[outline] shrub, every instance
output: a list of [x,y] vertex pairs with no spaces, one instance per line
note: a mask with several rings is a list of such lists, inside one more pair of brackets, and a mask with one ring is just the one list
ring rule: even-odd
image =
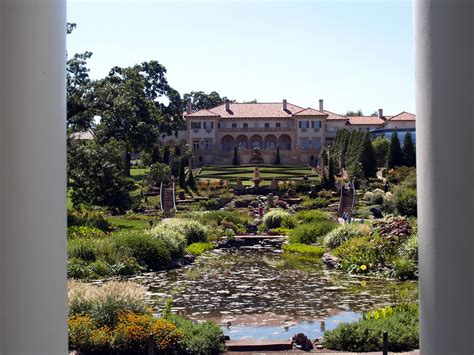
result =
[[178,257],[182,256],[187,245],[187,241],[185,236],[181,232],[176,229],[170,224],[161,223],[156,226],[152,228],[150,232],[152,236],[164,242],[172,257]]
[[324,254],[325,250],[323,247],[304,244],[295,243],[293,244],[284,244],[282,248],[285,252],[295,253],[305,255],[317,257],[320,257]]
[[295,215],[294,217],[297,222],[302,223],[309,223],[321,221],[325,221],[329,220],[329,217],[327,213],[322,211],[316,210],[305,210],[301,211],[298,211]]
[[399,214],[406,216],[417,216],[417,193],[416,189],[412,188],[408,188],[403,186],[399,186],[395,191],[394,196],[394,200],[395,206]]
[[117,319],[117,324],[113,332],[112,347],[117,350],[126,354],[143,354],[147,349],[148,343],[148,339],[151,333],[152,323],[152,317],[148,314],[137,314],[129,312],[119,312]]
[[396,248],[407,239],[413,233],[413,228],[410,222],[407,218],[401,217],[390,217],[383,220],[374,223],[374,231],[378,233],[383,239],[383,246],[386,251],[392,253],[394,248]]
[[104,212],[98,211],[87,211],[89,210],[81,211],[73,211],[67,210],[67,223],[68,227],[77,226],[83,226],[95,228],[99,229],[105,232],[113,230],[113,228],[110,223],[106,220]]
[[366,192],[363,197],[364,200],[373,205],[375,204],[378,205],[382,205],[383,203],[385,194],[383,190],[379,189],[375,189],[371,192]]
[[159,353],[170,352],[178,348],[178,345],[183,337],[183,335],[181,331],[177,329],[177,327],[168,321],[161,319],[157,319],[152,325],[151,332],[154,337],[155,348],[157,349]]
[[214,244],[210,243],[205,243],[199,242],[201,243],[194,243],[190,245],[186,248],[186,252],[193,255],[199,255],[205,252],[206,251],[211,250],[215,248]]
[[266,230],[282,227],[286,221],[290,219],[290,213],[285,211],[281,209],[272,209],[264,215],[262,219],[262,223],[264,226]]
[[316,242],[332,230],[338,226],[335,222],[328,220],[322,220],[320,221],[311,223],[307,223],[299,225],[294,229],[290,233],[290,242],[293,243],[311,244]]
[[398,258],[393,261],[393,269],[390,276],[404,280],[412,279],[416,279],[418,275],[418,268],[416,263],[412,260],[404,258]]
[[319,197],[315,198],[309,199],[307,199],[303,202],[303,206],[309,207],[312,208],[323,208],[328,206],[329,205],[329,201],[327,199]]
[[403,305],[394,308],[388,307],[384,309],[369,313],[357,322],[348,324],[346,323],[339,324],[336,328],[325,333],[323,341],[324,346],[329,349],[359,352],[382,351],[382,335],[383,331],[387,331],[389,335],[389,351],[399,352],[412,350],[419,347],[419,332],[418,309],[417,305]]
[[152,270],[158,270],[166,268],[169,264],[171,260],[171,255],[172,249],[167,244],[165,240],[157,238],[152,235],[147,231],[136,231],[130,230],[128,231],[122,231],[113,235],[113,239],[118,249],[124,253],[133,257],[142,266]]
[[68,242],[67,248],[68,254],[68,258],[76,258],[85,260],[90,261],[95,261],[97,256],[96,248],[97,240],[93,239],[73,239]]
[[202,355],[222,353],[225,349],[225,345],[221,328],[216,324],[210,321],[208,321],[201,323],[196,323],[189,319],[178,315],[169,314],[166,319],[176,326],[183,335],[181,343],[184,351],[190,354]]
[[370,227],[363,225],[351,224],[347,224],[339,227],[333,230],[326,235],[323,242],[325,247],[332,249],[336,248],[344,242],[355,237],[359,237],[365,235],[367,235],[370,231]]
[[109,327],[104,326],[99,328],[90,315],[76,315],[68,318],[68,333],[69,349],[78,350],[85,352],[106,352],[109,347],[109,343],[111,339],[111,332]]
[[180,219],[175,218],[171,219],[167,219],[161,222],[171,228],[175,229],[185,236],[187,241],[188,245],[193,243],[202,242],[206,242],[209,234],[209,230],[203,225],[199,222],[187,219]]
[[67,235],[68,239],[87,238],[102,238],[106,236],[106,235],[103,231],[99,229],[94,227],[82,226],[70,226],[67,231]]
[[378,264],[384,261],[383,256],[379,248],[380,240],[380,236],[374,236],[354,237],[344,242],[338,247],[333,250],[334,255],[339,258],[339,267],[349,272],[362,273],[377,269]]
[[418,236],[416,232],[415,234],[411,235],[400,247],[398,251],[398,253],[401,257],[412,260],[417,262],[418,260]]
[[145,314],[150,311],[143,300],[147,290],[141,285],[131,282],[109,281],[100,286],[79,282],[72,280],[68,282],[68,307],[70,316],[79,315],[89,315],[96,322],[98,326],[105,326],[114,327],[117,323],[119,312],[126,311],[139,314]]

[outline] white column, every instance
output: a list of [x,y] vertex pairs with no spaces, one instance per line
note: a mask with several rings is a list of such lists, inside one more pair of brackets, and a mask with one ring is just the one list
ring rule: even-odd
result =
[[35,354],[54,355],[67,353],[66,302],[66,212],[65,109],[65,0],[0,0],[0,202],[0,355],[24,355]]
[[474,199],[474,178],[473,174],[474,150],[473,107],[474,91],[473,80],[474,58],[473,26],[474,22],[474,2],[464,0],[415,0],[415,37],[417,80],[417,157],[420,254],[421,353],[429,355],[462,354],[474,354],[474,295],[473,291],[474,271],[474,223],[473,203]]

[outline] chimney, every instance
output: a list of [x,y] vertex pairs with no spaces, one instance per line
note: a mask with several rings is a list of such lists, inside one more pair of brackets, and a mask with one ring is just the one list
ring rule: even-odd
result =
[[324,110],[323,99],[319,99],[319,111],[323,112]]
[[378,109],[378,117],[382,118],[383,116],[383,109]]
[[188,115],[192,113],[192,104],[191,99],[188,99],[186,105],[186,112]]
[[226,101],[226,111],[228,111],[229,113],[230,109],[230,101]]
[[285,99],[283,99],[283,110],[286,111],[287,111],[287,100]]

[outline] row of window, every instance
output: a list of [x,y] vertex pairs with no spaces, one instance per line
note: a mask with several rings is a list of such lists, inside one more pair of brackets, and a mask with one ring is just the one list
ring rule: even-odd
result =
[[197,150],[202,149],[209,150],[213,149],[213,139],[206,139],[202,141],[197,139],[195,140],[193,140],[193,150]]
[[312,139],[306,138],[300,138],[299,141],[299,148],[302,149],[320,149],[322,145],[321,142],[321,138],[310,138]]
[[322,121],[318,120],[314,120],[310,121],[306,120],[307,121],[299,121],[299,128],[302,129],[307,129],[311,127],[313,129],[321,129],[322,127]]
[[191,122],[191,129],[195,130],[197,129],[201,129],[201,127],[204,129],[214,129],[214,122],[209,122],[205,121],[203,122]]

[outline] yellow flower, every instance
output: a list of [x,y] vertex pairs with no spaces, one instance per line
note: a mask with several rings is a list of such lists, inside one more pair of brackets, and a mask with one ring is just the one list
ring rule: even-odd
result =
[[360,268],[363,272],[364,271],[367,269],[367,266],[365,265],[361,265]]

